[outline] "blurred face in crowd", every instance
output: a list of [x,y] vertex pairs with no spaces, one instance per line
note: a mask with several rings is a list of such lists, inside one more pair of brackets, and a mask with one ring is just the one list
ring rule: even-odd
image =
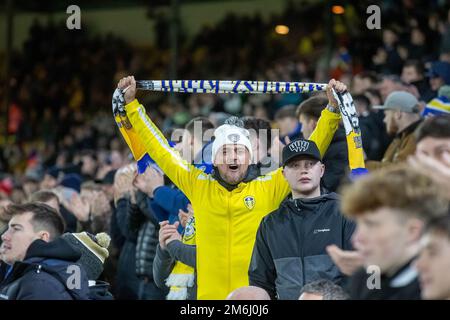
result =
[[438,76],[434,76],[436,77],[431,77],[429,80],[430,86],[433,91],[438,91],[441,86],[445,85],[445,82],[443,78]]
[[424,235],[422,239],[422,249],[419,258],[416,263],[416,266],[419,272],[419,277],[420,281],[422,298],[427,299],[450,299],[450,238],[445,234],[441,232],[432,232]]
[[363,94],[367,89],[371,88],[372,84],[372,82],[369,77],[361,77],[360,75],[356,75],[353,79],[352,84],[352,93],[356,94],[355,95],[359,94]]
[[299,118],[299,122],[300,122],[302,126],[301,131],[305,139],[309,139],[317,124],[317,120],[313,119],[312,117],[308,117],[308,116],[304,114],[300,114]]
[[383,42],[384,44],[389,46],[393,46],[397,40],[397,35],[391,30],[387,29],[383,31]]
[[421,153],[432,157],[439,161],[443,161],[443,155],[445,154],[450,155],[450,138],[444,138],[426,137],[421,139],[417,145],[416,149],[416,153],[419,154]]
[[97,168],[97,163],[91,156],[87,155],[86,155],[82,157],[82,162],[81,173],[85,175],[94,176],[96,172]]
[[220,175],[223,180],[231,185],[235,185],[241,182],[245,177],[247,173],[248,167],[250,163],[250,153],[244,145],[238,145],[226,144],[219,149],[215,157],[214,164],[218,169]]
[[42,189],[51,189],[56,187],[57,185],[57,180],[52,176],[48,174],[46,174],[45,173],[44,178],[41,182],[40,187]]
[[60,210],[58,198],[54,197],[56,198],[53,198],[45,202],[44,203],[56,210],[58,212],[60,212]]
[[418,252],[413,252],[417,248],[421,230],[423,223],[419,220],[415,218],[407,217],[406,214],[396,209],[383,207],[372,211],[367,211],[356,217],[357,228],[353,237],[353,241],[363,257],[365,267],[373,265],[378,266],[383,274],[392,274],[409,261]]
[[176,147],[180,152],[184,160],[189,162],[193,162],[196,156],[202,151],[203,143],[203,138],[207,139],[207,133],[205,132],[204,137],[202,137],[202,131],[191,133],[189,130],[185,129],[181,138],[181,142]]
[[3,242],[0,248],[0,256],[3,261],[8,264],[13,264],[17,261],[22,261],[25,257],[26,252],[31,243],[37,239],[41,239],[48,241],[49,237],[48,232],[41,231],[37,232],[35,231],[31,222],[33,215],[30,211],[23,214],[13,216],[9,222],[8,230],[1,236]]
[[193,141],[192,136],[188,130],[184,130],[183,134],[181,138],[181,142],[177,145],[177,148],[180,152],[183,159],[189,162],[192,162],[193,158],[192,151],[192,145]]
[[296,118],[294,117],[285,117],[277,120],[277,124],[280,130],[280,136],[284,136],[289,134],[289,133],[293,132],[298,124],[298,122]]
[[112,169],[117,169],[121,167],[124,163],[124,162],[123,158],[120,152],[116,150],[113,150],[111,153],[110,160],[111,158],[111,165]]
[[422,79],[422,76],[419,74],[414,66],[406,66],[402,68],[401,80],[404,81],[406,83],[410,83],[414,82],[419,81]]
[[415,29],[412,30],[411,35],[411,40],[412,44],[417,45],[419,46],[424,44],[425,42],[425,36],[420,29],[415,28]]
[[389,135],[393,135],[397,134],[399,129],[398,120],[398,112],[394,110],[384,110],[385,115],[384,118],[384,122],[386,126],[386,130]]
[[0,202],[0,220],[4,221],[8,221],[9,219],[9,218],[5,210],[8,205],[12,203],[9,199],[1,199]]
[[382,81],[378,86],[379,91],[383,100],[384,101],[385,101],[388,95],[394,91],[398,91],[403,89],[403,86],[399,83],[396,82],[391,79],[386,78],[382,80]]
[[29,180],[31,181],[26,181],[23,185],[23,189],[26,195],[28,196],[32,194],[37,191],[38,191],[39,186],[38,182]]
[[283,170],[283,174],[290,186],[294,198],[298,198],[316,196],[320,195],[320,180],[324,173],[325,167],[320,161],[306,156],[298,156],[287,163]]

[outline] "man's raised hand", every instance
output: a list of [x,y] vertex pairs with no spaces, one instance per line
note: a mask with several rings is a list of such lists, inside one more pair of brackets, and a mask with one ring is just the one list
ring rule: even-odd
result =
[[[328,84],[326,91],[327,95],[329,101],[328,104],[336,109],[339,109],[338,108],[338,102],[334,97],[332,90],[333,89],[337,92],[341,93],[345,93],[347,90],[347,88],[345,84],[341,82],[334,79],[331,79]],[[338,112],[337,110],[335,111]]]
[[121,79],[118,84],[118,88],[124,90],[124,97],[125,101],[127,104],[131,102],[135,99],[136,91],[136,82],[134,78],[134,76],[129,76]]

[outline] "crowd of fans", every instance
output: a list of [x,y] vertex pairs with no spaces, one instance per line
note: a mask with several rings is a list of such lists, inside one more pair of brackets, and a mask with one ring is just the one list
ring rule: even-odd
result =
[[[236,79],[327,82],[333,77],[352,94],[359,121],[368,176],[353,182],[349,177],[348,143],[343,125],[337,125],[324,151],[318,135],[333,102],[329,95],[223,95],[203,94],[175,95],[138,93],[138,100],[147,107],[148,115],[184,160],[211,175],[231,193],[241,181],[249,184],[281,165],[286,182],[277,192],[288,199],[267,205],[270,210],[261,213],[250,242],[249,268],[243,271],[250,287],[232,288],[221,298],[236,299],[450,299],[450,281],[446,271],[450,266],[450,9],[436,2],[405,1],[382,3],[383,25],[380,31],[365,29],[365,19],[359,19],[364,4],[348,5],[343,16],[334,16],[329,25],[317,26],[317,12],[329,12],[323,3],[303,7],[291,3],[282,15],[264,21],[258,14],[251,17],[229,15],[222,21],[181,44],[178,65],[180,79]],[[195,196],[187,193],[156,158],[142,168],[122,138],[110,111],[111,95],[121,77],[132,73],[136,79],[167,79],[167,47],[161,44],[141,50],[112,35],[93,37],[85,30],[70,31],[59,25],[34,24],[22,51],[13,55],[7,133],[0,151],[0,299],[175,299],[218,298],[205,289],[204,261],[208,259],[196,241],[196,214],[200,222],[198,231],[205,227],[204,218],[193,208]],[[214,162],[216,150],[212,140],[203,141],[204,134],[225,124],[250,130],[248,150],[254,157],[243,179],[231,182]],[[304,140],[317,148],[288,159],[285,149]],[[81,287],[67,289],[68,267],[76,265],[81,271]],[[296,189],[295,170],[307,170],[311,190]],[[282,22],[293,27],[285,38],[272,32],[274,24]],[[380,269],[380,282],[367,287],[373,265]],[[255,207],[254,198],[244,198],[246,210]],[[200,124],[200,138],[194,126]],[[178,136],[172,130],[182,128]]]

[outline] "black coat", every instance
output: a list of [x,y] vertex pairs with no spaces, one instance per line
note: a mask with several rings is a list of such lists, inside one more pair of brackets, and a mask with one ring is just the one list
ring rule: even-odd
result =
[[[376,276],[374,271],[368,273],[365,269],[361,269],[355,272],[349,279],[347,288],[351,299],[358,300],[417,300],[421,299],[421,294],[417,271],[414,268],[411,262],[400,268],[393,276],[380,275],[379,288],[375,287],[376,283],[374,276]],[[371,288],[367,287],[369,283],[372,287]]]
[[344,128],[341,125],[336,132],[329,147],[324,156],[322,162],[325,166],[325,172],[322,178],[322,186],[331,192],[336,192],[340,183],[342,179],[346,174],[349,167],[348,160],[348,153],[346,137]]
[[[6,277],[0,285],[0,299],[15,300],[89,300],[89,293],[88,280],[84,269],[75,262],[80,258],[81,253],[72,248],[64,239],[58,239],[48,243],[41,240],[37,240],[32,243],[27,251],[24,261],[15,263],[12,270]],[[79,278],[75,279],[78,274]]]
[[345,250],[351,249],[351,238],[356,225],[342,216],[339,210],[339,203],[338,194],[330,193],[311,199],[293,199],[288,198],[281,204],[279,209],[265,217],[261,223],[257,233],[255,244],[249,270],[249,277],[250,285],[258,286],[266,290],[272,298],[285,299],[298,299],[300,291],[305,284],[320,279],[328,279],[340,284],[344,277],[326,252],[326,246],[334,244]]

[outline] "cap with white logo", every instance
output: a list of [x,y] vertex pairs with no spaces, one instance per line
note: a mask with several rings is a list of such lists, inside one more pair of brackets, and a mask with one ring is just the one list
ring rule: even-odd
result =
[[321,161],[321,157],[320,152],[317,146],[313,140],[298,139],[293,141],[284,147],[282,153],[282,166],[285,166],[287,162],[298,156],[304,155]]

